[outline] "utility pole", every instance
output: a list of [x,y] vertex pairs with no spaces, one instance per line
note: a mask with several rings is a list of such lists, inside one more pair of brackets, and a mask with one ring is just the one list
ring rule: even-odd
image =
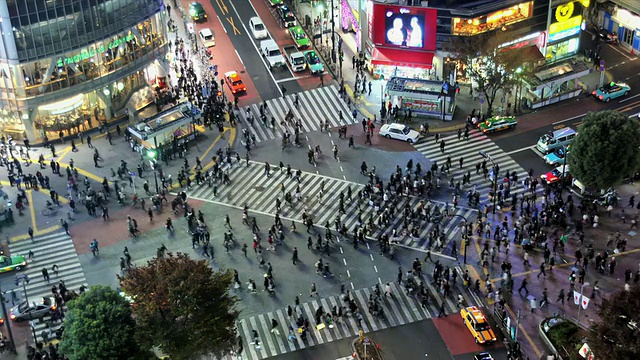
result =
[[6,319],[5,321],[7,328],[10,343],[9,348],[12,353],[17,354],[16,348],[11,326],[11,321],[8,313],[6,307],[6,302],[9,300],[6,300],[3,293],[1,287],[0,290],[0,299],[2,311],[3,318]]
[[334,0],[331,0],[331,35],[332,49],[332,53],[331,57],[334,64],[336,63],[336,50],[335,31],[335,17],[334,10],[335,6],[334,4]]
[[[15,280],[16,287],[22,285],[25,298],[28,309],[29,315],[29,319],[31,319],[31,314],[32,308],[30,303],[29,302],[28,294],[26,288],[26,284],[30,283],[30,279],[29,276],[25,274],[26,275],[16,275]],[[36,333],[35,332],[35,328],[31,325],[31,321],[33,321],[34,320],[30,320],[30,326],[31,328],[34,341],[37,341]]]
[[582,306],[583,292],[583,291],[585,287],[590,285],[589,282],[586,282],[581,286],[580,291],[580,296],[578,304],[578,305],[577,324],[579,328],[580,324],[580,319]]

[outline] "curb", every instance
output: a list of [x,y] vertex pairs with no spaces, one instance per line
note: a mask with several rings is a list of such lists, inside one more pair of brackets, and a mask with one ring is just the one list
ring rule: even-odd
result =
[[[545,345],[551,352],[553,354],[557,357],[555,358],[562,360],[562,358],[559,354],[557,350],[553,345],[543,329],[543,323],[551,319],[553,319],[553,317],[549,318],[545,318],[539,322],[538,327],[538,332],[540,337]],[[557,319],[561,322],[563,322],[567,320]]]

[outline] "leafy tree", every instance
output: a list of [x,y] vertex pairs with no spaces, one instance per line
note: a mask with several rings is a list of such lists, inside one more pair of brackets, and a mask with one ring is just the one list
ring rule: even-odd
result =
[[637,171],[639,163],[640,127],[637,120],[631,119],[623,113],[612,111],[591,112],[583,118],[583,123],[579,128],[579,134],[572,143],[568,157],[568,162],[571,174],[587,186],[599,189],[605,189],[619,184],[625,176],[632,175]]
[[219,358],[230,351],[236,343],[236,321],[239,313],[236,309],[237,298],[228,292],[234,276],[230,271],[214,272],[204,260],[197,261],[182,253],[151,259],[145,267],[132,268],[123,276],[119,278],[121,288],[135,300],[134,310],[137,327],[136,335],[140,344],[148,348],[158,347],[173,359],[184,359],[191,358],[195,355],[203,355],[213,353]]
[[484,94],[487,105],[487,116],[491,115],[496,96],[500,90],[506,90],[515,86],[517,79],[514,75],[515,70],[524,63],[518,56],[518,52],[499,50],[499,46],[510,40],[505,33],[495,31],[471,36],[462,36],[452,37],[450,42],[444,47],[453,57],[461,61],[466,65],[466,72],[475,90]]
[[640,307],[640,287],[634,284],[629,291],[621,291],[603,299],[602,305],[598,308],[599,321],[591,325],[588,339],[588,343],[596,359],[610,360],[627,359],[636,359],[640,353],[640,314],[638,310]]
[[135,323],[132,317],[132,311],[129,302],[125,299],[115,290],[106,286],[95,286],[77,298],[67,304],[68,308],[65,320],[65,327],[59,348],[61,352],[71,360],[112,359],[138,359],[143,358],[145,352],[141,351],[134,339],[135,329]]

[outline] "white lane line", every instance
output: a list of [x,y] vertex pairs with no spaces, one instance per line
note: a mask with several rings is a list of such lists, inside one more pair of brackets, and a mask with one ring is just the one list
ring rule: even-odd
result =
[[631,100],[639,96],[640,96],[640,94],[637,94],[619,101],[619,103],[623,103],[627,101]]
[[559,121],[552,123],[552,125],[556,125],[561,124],[566,122],[571,121],[578,118],[581,118],[587,115],[587,113],[582,113],[584,114],[579,115],[569,118]]
[[370,257],[373,262],[374,260],[372,253],[371,255],[370,253]]
[[377,274],[378,271],[376,264],[375,266],[374,264],[374,269]]
[[348,277],[351,277],[350,272],[348,269],[346,270]]
[[343,262],[346,267],[347,264],[345,257],[344,259],[343,257]]
[[533,145],[531,146],[522,148],[514,150],[509,152],[505,152],[505,154],[510,155],[524,151],[529,150],[533,150],[536,146],[537,145]]
[[295,77],[292,77],[283,79],[277,80],[274,81],[277,83],[279,83],[292,81],[296,81],[298,79]]

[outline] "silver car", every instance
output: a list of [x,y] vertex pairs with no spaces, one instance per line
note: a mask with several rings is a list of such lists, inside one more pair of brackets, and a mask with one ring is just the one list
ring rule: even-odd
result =
[[25,301],[21,303],[17,306],[10,309],[10,318],[17,322],[21,322],[27,320],[31,320],[41,318],[45,316],[49,316],[52,312],[56,310],[55,298],[51,297],[44,297],[40,299],[40,302],[32,301],[30,305]]

